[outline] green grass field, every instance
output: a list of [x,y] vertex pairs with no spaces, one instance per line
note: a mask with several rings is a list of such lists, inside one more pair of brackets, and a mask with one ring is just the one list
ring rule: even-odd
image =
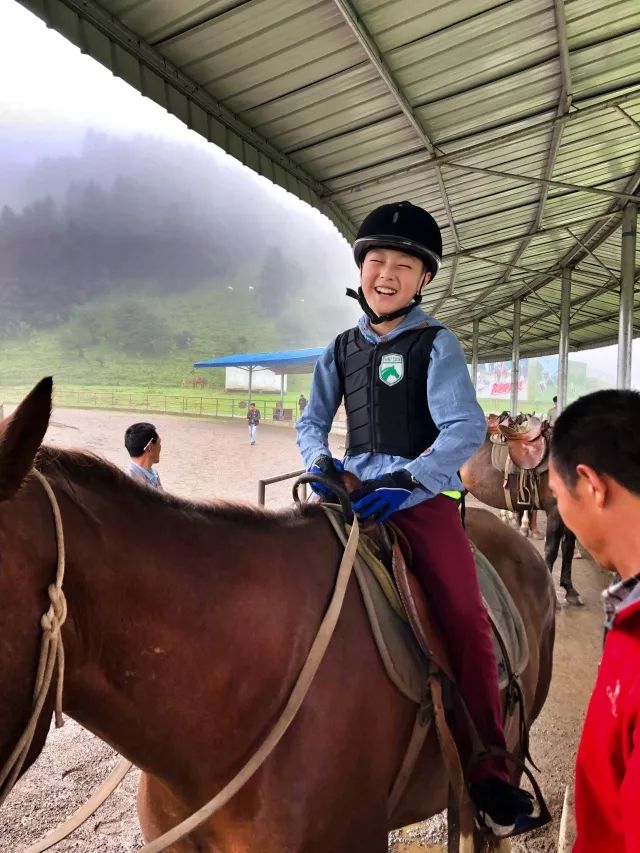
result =
[[[148,309],[157,319],[164,337],[161,352],[135,351],[136,326],[129,333],[134,345],[121,345],[119,330],[108,327],[111,318],[118,312],[126,314],[129,309],[138,313],[145,310],[145,298],[103,300],[82,308],[82,313],[51,329],[33,331],[14,337],[0,340],[0,384],[6,400],[29,387],[45,375],[53,375],[57,388],[66,391],[85,389],[110,392],[136,392],[141,389],[163,394],[177,394],[188,397],[194,392],[189,386],[193,375],[200,373],[207,381],[206,389],[195,389],[198,396],[224,394],[224,369],[195,371],[191,365],[197,361],[234,352],[271,350],[316,345],[300,339],[301,322],[289,317],[274,319],[261,316],[247,287],[235,286],[232,294],[219,284],[181,295],[150,299]],[[289,383],[291,393],[308,389],[308,378],[291,376]],[[95,344],[85,326],[98,329]]]
[[[261,316],[246,280],[238,279],[232,283],[233,292],[219,282],[179,295],[166,295],[146,301],[143,295],[93,302],[67,321],[49,329],[33,331],[0,341],[0,402],[17,403],[39,379],[46,375],[54,376],[57,406],[84,406],[226,416],[241,415],[247,392],[224,392],[224,369],[204,369],[196,371],[192,366],[195,361],[236,352],[255,352],[319,345],[323,340],[306,340],[303,332],[306,316],[301,306],[293,306],[289,312],[277,319]],[[138,323],[144,324],[145,312],[153,314],[163,335],[162,352],[134,352]],[[297,414],[297,401],[301,392],[308,396],[311,375],[290,375],[284,406]],[[252,393],[264,416],[268,416],[280,393]],[[115,316],[126,319],[129,313],[134,314],[128,346],[121,345],[122,331],[113,326]],[[508,408],[508,400],[480,399],[486,413]],[[529,411],[547,411],[550,402],[533,400],[522,404]],[[195,374],[206,378],[206,387],[191,387]],[[98,329],[94,343],[90,331]]]

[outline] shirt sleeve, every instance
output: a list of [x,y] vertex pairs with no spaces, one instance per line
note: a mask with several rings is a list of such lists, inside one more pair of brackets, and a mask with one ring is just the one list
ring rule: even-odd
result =
[[440,433],[435,442],[418,457],[406,466],[409,471],[431,497],[442,491],[460,468],[476,451],[483,444],[486,434],[486,421],[483,411],[477,401],[474,387],[470,377],[463,351],[455,335],[449,329],[442,329],[436,336],[433,344],[427,382],[427,395],[431,416]]
[[296,424],[298,446],[307,470],[320,455],[331,455],[328,444],[328,438],[334,418],[342,398],[342,386],[334,359],[335,341],[327,346],[315,366],[309,397],[303,412]]

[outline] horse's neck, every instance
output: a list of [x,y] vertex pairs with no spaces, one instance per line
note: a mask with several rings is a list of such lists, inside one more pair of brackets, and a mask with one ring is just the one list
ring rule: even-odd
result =
[[[269,541],[265,531],[254,533],[250,525],[228,524],[205,518],[184,519],[184,514],[160,507],[155,519],[154,536],[141,543],[117,508],[113,517],[104,517],[102,540],[96,544],[78,534],[68,542],[69,573],[66,585],[70,616],[63,633],[68,658],[64,710],[142,768],[159,775],[184,772],[185,760],[197,761],[198,754],[228,755],[238,737],[237,717],[246,709],[260,707],[267,718],[282,702],[289,684],[283,680],[281,692],[275,684],[271,665],[285,672],[300,629],[296,611],[287,599],[290,574],[301,590],[304,573],[292,573],[305,546],[305,532],[277,531],[278,558],[268,565]],[[174,747],[177,731],[190,731],[191,756]],[[230,699],[242,695],[242,705],[229,714]],[[316,590],[319,623],[323,598]]]
[[189,519],[177,509],[159,504],[149,505],[149,518],[113,504],[96,507],[101,530],[84,523],[67,525],[67,572],[65,584],[69,615],[63,634],[67,657],[64,700],[65,711],[121,750],[145,749],[145,721],[152,713],[157,725],[168,722],[171,691],[182,690],[184,695],[215,668],[215,655],[210,655],[209,672],[201,666],[193,670],[190,684],[181,677],[193,649],[211,644],[211,649],[228,647],[227,621],[213,619],[224,596],[228,596],[229,568],[224,566],[225,546],[233,548],[228,532],[206,519]]

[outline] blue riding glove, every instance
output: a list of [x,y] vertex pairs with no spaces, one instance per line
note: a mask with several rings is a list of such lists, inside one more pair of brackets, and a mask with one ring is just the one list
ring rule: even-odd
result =
[[[326,455],[322,455],[316,459],[309,469],[309,473],[321,473],[335,481],[337,485],[342,485],[341,474],[344,470],[344,466],[341,460]],[[334,492],[327,486],[323,483],[317,482],[311,482],[311,487],[314,492],[322,497],[335,497]]]
[[378,522],[383,522],[405,502],[412,492],[419,484],[405,468],[401,470],[372,479],[363,481],[360,487],[349,494],[354,510],[362,520],[370,520]]

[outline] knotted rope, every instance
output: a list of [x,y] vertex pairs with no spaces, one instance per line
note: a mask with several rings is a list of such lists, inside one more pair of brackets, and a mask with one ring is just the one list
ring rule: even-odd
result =
[[48,587],[49,607],[41,618],[42,637],[30,718],[22,735],[0,772],[0,806],[3,804],[16,782],[19,776],[32,744],[39,719],[55,675],[57,679],[55,698],[55,715],[56,727],[61,727],[64,723],[62,712],[62,700],[64,673],[64,653],[61,629],[67,615],[67,605],[62,587],[64,578],[65,564],[64,536],[61,516],[57,500],[46,478],[38,471],[33,468],[32,473],[41,483],[47,495],[53,514],[57,547],[57,562],[55,582]]

